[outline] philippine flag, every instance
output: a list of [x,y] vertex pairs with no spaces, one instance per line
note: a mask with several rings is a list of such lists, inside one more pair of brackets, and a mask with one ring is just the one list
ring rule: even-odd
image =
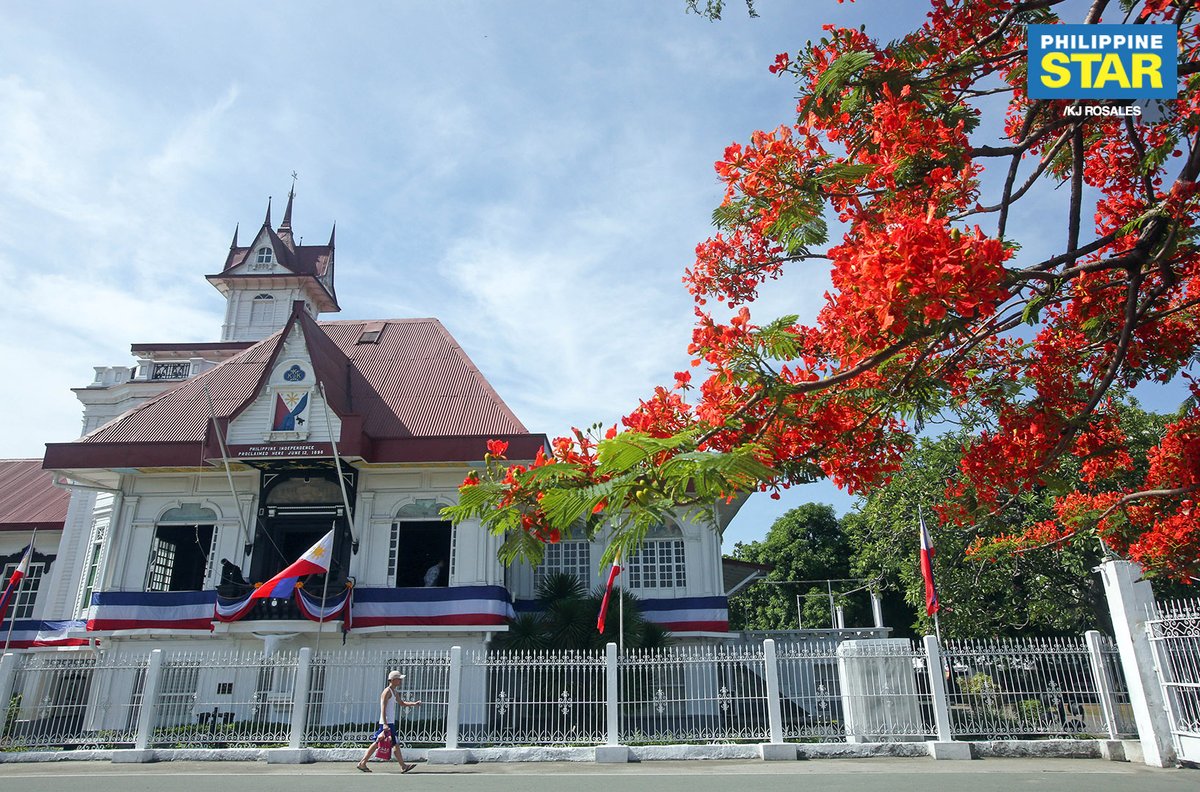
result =
[[309,575],[327,573],[331,567],[334,531],[331,530],[310,548],[296,561],[288,566],[252,592],[251,598],[267,598],[271,597],[284,598],[292,596],[298,578]]
[[28,573],[33,547],[32,542],[27,548],[16,568],[12,574],[0,599],[0,622],[2,622],[12,601],[16,598],[16,594],[23,579]]
[[920,536],[920,567],[922,576],[924,580],[927,615],[934,615],[939,611],[940,606],[933,576],[932,561],[935,551],[923,518],[923,514],[919,506]]
[[620,559],[619,556],[614,561],[607,580],[606,586],[597,620],[597,629],[599,633],[603,633],[605,629],[605,625],[608,609],[610,596],[614,587],[614,583],[621,570],[619,563]]

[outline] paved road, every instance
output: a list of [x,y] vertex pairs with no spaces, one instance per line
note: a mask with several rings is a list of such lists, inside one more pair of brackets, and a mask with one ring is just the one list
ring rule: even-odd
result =
[[646,762],[624,765],[599,765],[592,763],[499,763],[456,766],[419,764],[416,770],[401,777],[394,765],[376,767],[370,775],[355,772],[351,763],[321,763],[299,766],[268,765],[260,762],[169,762],[141,765],[114,765],[108,762],[64,762],[29,764],[0,764],[0,790],[18,792],[164,792],[168,790],[214,790],[221,792],[297,792],[304,790],[359,792],[403,789],[409,792],[760,792],[943,792],[1009,792],[1024,790],[1054,792],[1196,792],[1200,787],[1200,770],[1151,768],[1141,765],[1091,760],[984,759],[964,762],[881,758],[769,762],[739,760]]

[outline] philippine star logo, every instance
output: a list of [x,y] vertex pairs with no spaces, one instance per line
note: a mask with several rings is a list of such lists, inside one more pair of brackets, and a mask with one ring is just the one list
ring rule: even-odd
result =
[[1118,104],[1086,105],[1076,104],[1064,109],[1067,116],[1139,116],[1143,109],[1136,103],[1154,99],[1174,99],[1178,93],[1177,66],[1177,27],[1173,25],[1148,24],[1144,25],[1029,25],[1027,29],[1028,59],[1027,91],[1030,98],[1105,101],[1118,100]]

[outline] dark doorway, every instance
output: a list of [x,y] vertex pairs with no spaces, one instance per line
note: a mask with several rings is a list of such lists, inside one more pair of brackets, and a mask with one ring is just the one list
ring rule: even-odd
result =
[[440,561],[444,562],[435,582],[436,587],[448,585],[452,524],[446,521],[426,521],[406,520],[398,523],[397,572],[396,586],[401,587],[424,587],[427,572]]
[[[336,472],[332,467],[310,467],[272,470],[264,474],[256,534],[248,579],[252,582],[264,582],[298,559],[332,529],[334,533],[333,554],[329,582],[333,590],[340,590],[346,580],[351,553],[350,518],[346,516]],[[349,503],[354,504],[356,471],[344,465],[346,472],[346,486]],[[309,581],[320,585],[325,581]]]

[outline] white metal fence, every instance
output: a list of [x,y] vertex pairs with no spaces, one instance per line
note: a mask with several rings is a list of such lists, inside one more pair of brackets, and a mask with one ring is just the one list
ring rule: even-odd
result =
[[468,653],[463,661],[460,707],[460,743],[468,745],[582,745],[602,743],[606,740],[606,665],[604,653],[592,651],[530,652],[479,652]]
[[[651,651],[545,652],[415,652],[339,649],[311,652],[154,651],[142,658],[84,651],[5,655],[0,662],[0,702],[9,702],[0,737],[0,750],[83,747],[363,747],[375,731],[386,673],[396,668],[406,674],[403,696],[422,705],[401,710],[400,740],[409,746],[568,745],[742,742],[867,742],[966,739],[1123,736],[1132,733],[1121,670],[1110,641],[1090,632],[1086,640],[956,642],[939,649],[934,641],[859,640],[830,643],[799,642],[669,648]],[[1197,723],[1197,685],[1179,682],[1173,702],[1186,725]],[[1172,649],[1171,655],[1199,670],[1195,655]]]
[[1157,602],[1157,612],[1147,622],[1150,640],[1153,646],[1174,744],[1181,758],[1194,762],[1200,762],[1200,599]]
[[51,748],[111,748],[132,746],[138,721],[148,658],[98,656],[90,653],[57,653],[6,655],[0,667],[0,702],[7,703],[3,727],[0,731],[0,750],[39,750]]
[[447,700],[449,685],[449,652],[404,652],[372,649],[322,652],[311,663],[307,716],[302,744],[316,747],[363,747],[370,742],[378,726],[382,693],[390,670],[398,670],[406,675],[400,694],[407,701],[421,701],[420,707],[398,707],[398,739],[409,745],[442,745],[446,734]]
[[1132,729],[1131,716],[1123,683],[1115,684],[1111,659],[1117,650],[1107,639],[1091,649],[1083,639],[1050,639],[999,639],[981,642],[948,642],[942,651],[947,664],[947,685],[953,735],[965,739],[1012,739],[1085,735],[1094,737],[1113,736]]
[[763,646],[677,647],[652,650],[631,650],[618,660],[619,688],[619,740],[628,744],[745,741],[765,742],[768,738],[768,713]]

